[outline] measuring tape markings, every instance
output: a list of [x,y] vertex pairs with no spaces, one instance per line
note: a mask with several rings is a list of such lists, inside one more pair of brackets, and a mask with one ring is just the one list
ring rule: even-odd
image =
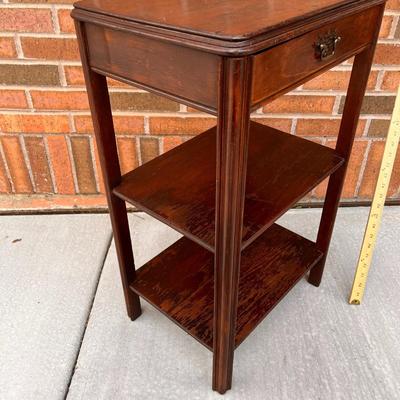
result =
[[392,118],[385,146],[380,170],[366,229],[354,279],[353,285],[349,301],[350,304],[360,304],[363,296],[375,246],[378,232],[382,217],[383,210],[396,155],[397,148],[400,136],[400,87],[399,87]]

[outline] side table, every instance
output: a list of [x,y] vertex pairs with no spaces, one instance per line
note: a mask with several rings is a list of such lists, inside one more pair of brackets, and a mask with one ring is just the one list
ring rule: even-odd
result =
[[[312,0],[306,1],[274,0],[265,1],[251,0],[138,0],[127,2],[120,0],[83,0],[76,3],[72,15],[75,21],[118,257],[128,316],[134,321],[141,313],[139,295],[213,352],[213,389],[221,393],[231,388],[234,350],[309,270],[309,282],[316,286],[320,284],[361,107],[384,9],[384,0]],[[121,177],[106,76],[147,90],[217,116],[217,126]],[[250,112],[355,55],[336,148],[332,149],[251,121]],[[182,233],[183,237],[135,272],[125,200]],[[274,223],[279,217],[329,175],[329,183],[316,242],[310,241]]]

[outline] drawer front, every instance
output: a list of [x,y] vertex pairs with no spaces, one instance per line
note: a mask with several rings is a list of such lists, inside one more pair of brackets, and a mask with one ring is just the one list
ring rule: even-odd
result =
[[359,14],[349,16],[320,28],[254,56],[254,64],[252,90],[252,106],[258,106],[262,101],[288,91],[302,83],[309,77],[317,74],[345,60],[373,41],[375,31],[380,20],[381,7],[373,7]]
[[139,84],[150,90],[154,89],[182,101],[187,100],[194,105],[198,104],[210,109],[216,109],[217,103],[217,93],[218,73],[220,61],[218,56],[197,51],[189,48],[147,38],[122,31],[118,31],[86,22],[85,26],[90,66],[98,69],[106,73],[114,75]]

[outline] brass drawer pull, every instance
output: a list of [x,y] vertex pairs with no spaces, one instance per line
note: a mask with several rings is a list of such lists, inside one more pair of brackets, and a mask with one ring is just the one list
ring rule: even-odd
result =
[[333,56],[334,56],[338,44],[342,39],[335,31],[331,31],[324,35],[319,37],[318,41],[314,44],[315,50],[315,57],[321,60],[325,60]]

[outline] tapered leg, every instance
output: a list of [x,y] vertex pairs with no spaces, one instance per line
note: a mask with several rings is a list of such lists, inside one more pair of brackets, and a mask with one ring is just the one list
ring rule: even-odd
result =
[[310,272],[308,281],[315,286],[319,286],[321,281],[334,225],[341,194],[352,149],[355,134],[362,104],[374,55],[376,41],[379,29],[377,30],[375,42],[369,47],[355,57],[341,124],[336,147],[336,151],[345,159],[345,163],[330,177],[324,206],[317,238],[317,247],[324,253],[324,257],[314,266]]
[[235,346],[235,334],[240,263],[244,200],[245,191],[249,126],[250,104],[251,60],[247,58],[233,59],[223,59],[221,73],[218,118],[217,151],[217,168],[216,219],[214,303],[214,328],[213,389],[222,394],[231,388],[232,378],[233,355]]
[[141,312],[139,297],[129,289],[129,284],[135,279],[135,269],[128,222],[126,207],[124,202],[112,193],[112,189],[120,183],[121,175],[114,130],[110,103],[106,78],[92,71],[88,64],[88,58],[86,52],[86,40],[83,25],[79,22],[75,22],[83,67],[94,127],[104,182],[108,203],[119,264],[127,311],[129,317],[133,320],[140,316]]

